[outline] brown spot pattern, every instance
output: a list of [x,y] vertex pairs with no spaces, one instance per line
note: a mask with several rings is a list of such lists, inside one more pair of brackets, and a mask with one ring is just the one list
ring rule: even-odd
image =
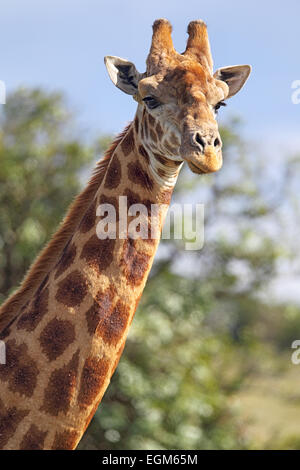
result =
[[117,345],[123,334],[127,326],[130,314],[130,310],[122,301],[118,301],[116,305],[110,314],[105,316],[99,323],[97,329],[97,335],[103,338],[105,342],[111,345]]
[[44,443],[46,436],[49,433],[46,431],[41,431],[36,425],[32,424],[27,432],[24,436],[21,442],[20,446],[20,450],[43,450],[44,446]]
[[61,412],[65,414],[69,411],[70,403],[76,390],[76,379],[78,370],[79,356],[79,348],[73,355],[70,361],[60,369],[54,370],[51,375],[45,391],[43,404],[41,410],[46,412],[53,416],[57,416]]
[[120,183],[121,179],[121,165],[117,156],[115,154],[111,161],[106,174],[105,180],[104,187],[108,189],[114,189],[118,187]]
[[19,319],[17,325],[17,329],[24,329],[29,332],[34,330],[37,326],[41,320],[48,311],[48,305],[49,289],[45,288],[39,292],[37,292],[32,303],[27,307],[21,315]]
[[108,196],[105,194],[101,194],[99,198],[99,200],[98,204],[112,204],[115,208],[117,212],[118,206],[118,200],[117,198],[112,196]]
[[56,279],[68,269],[74,261],[74,260],[76,256],[76,247],[74,243],[73,243],[69,245],[63,250],[63,253],[58,265],[54,278],[55,279]]
[[133,286],[141,284],[144,278],[146,272],[148,268],[150,260],[150,256],[146,255],[145,253],[141,253],[136,250],[135,244],[135,240],[130,239],[124,240],[123,254],[121,262],[122,264],[124,274],[129,284]]
[[66,276],[63,280],[58,283],[58,289],[55,297],[57,301],[69,307],[74,307],[81,304],[86,294],[88,289],[87,282],[85,278],[78,270],[74,270]]
[[83,218],[79,226],[79,231],[82,233],[86,233],[90,231],[92,229],[96,222],[96,200],[94,200],[88,209]]
[[18,365],[19,361],[19,357],[20,355],[23,351],[21,347],[17,345],[15,340],[10,340],[6,342],[6,364],[0,364],[0,379],[4,381],[6,381],[9,379],[16,369]]
[[150,161],[149,155],[148,154],[144,147],[141,144],[139,147],[139,153],[143,156],[147,163],[151,162]]
[[128,188],[126,188],[126,189],[124,192],[124,196],[128,197],[127,198],[127,210],[132,205],[142,203],[142,201],[139,195]]
[[[150,199],[144,199],[142,200],[138,194],[132,191],[128,188],[124,191],[124,196],[128,197],[127,198],[127,212],[129,208],[129,207],[135,204],[142,204],[147,208],[148,216],[152,215],[151,214],[151,207],[152,203]],[[151,220],[149,216],[149,225]]]
[[69,321],[61,320],[55,318],[50,321],[42,331],[39,339],[42,351],[47,357],[51,361],[55,360],[56,358],[60,356],[75,339],[75,329],[73,325]]
[[5,339],[10,335],[11,331],[9,327],[10,325],[6,327],[5,328],[5,329],[0,332],[0,340],[4,340]]
[[9,385],[10,390],[14,392],[18,392],[20,395],[24,395],[28,397],[31,397],[33,393],[36,386],[37,380],[38,370],[35,363],[31,361],[27,364],[23,363],[18,367],[13,375],[12,379],[10,381],[10,387]]
[[52,446],[52,450],[70,450],[74,449],[76,445],[79,438],[79,433],[73,430],[66,430],[60,433],[56,433],[55,436]]
[[134,136],[133,131],[131,128],[130,130],[125,137],[122,142],[121,145],[122,150],[125,156],[128,156],[134,149]]
[[86,317],[89,334],[92,335],[95,333],[100,322],[106,315],[108,315],[112,308],[112,302],[115,294],[115,290],[113,287],[109,287],[103,292],[99,291],[94,302],[92,306],[86,313]]
[[[36,292],[36,294],[39,294],[44,289],[48,282],[49,278],[49,274],[47,274],[41,283],[39,287]],[[28,300],[24,306],[23,306],[21,310],[25,309],[29,303],[29,301]]]
[[11,340],[6,343],[6,364],[0,366],[0,377],[4,382],[8,381],[10,391],[18,393],[23,396],[31,397],[35,389],[37,381],[38,369],[35,362],[28,354],[28,349],[25,343],[18,345],[15,340]]
[[85,259],[89,266],[101,273],[101,271],[107,269],[113,260],[113,253],[115,244],[115,240],[107,238],[108,239],[100,240],[97,235],[93,235],[86,243],[83,248],[81,254],[81,259]]
[[5,408],[4,404],[0,400],[0,449],[4,449],[3,448],[14,434],[18,426],[23,419],[28,415],[29,411],[15,408],[17,407]]
[[81,407],[86,407],[91,405],[97,396],[100,392],[106,380],[107,374],[109,369],[110,363],[106,358],[90,357],[86,359],[82,372],[79,393],[78,398],[78,402]]
[[152,189],[154,184],[153,181],[147,173],[139,162],[131,162],[127,164],[128,172],[128,177],[130,181],[141,186],[146,189],[151,190]]

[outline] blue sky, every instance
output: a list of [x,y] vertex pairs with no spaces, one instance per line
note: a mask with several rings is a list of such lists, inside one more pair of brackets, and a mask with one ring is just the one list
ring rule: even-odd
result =
[[291,99],[291,85],[294,80],[300,80],[300,51],[299,30],[300,4],[299,0],[248,1],[244,2],[211,0],[200,1],[192,0],[152,0],[148,2],[135,0],[120,1],[72,0],[8,0],[0,5],[0,79],[6,81],[7,89],[11,90],[20,85],[38,86],[65,91],[71,104],[79,117],[80,123],[87,132],[118,132],[133,116],[136,105],[131,97],[123,94],[113,86],[108,77],[103,62],[104,55],[117,55],[132,60],[140,71],[144,71],[151,38],[151,25],[156,18],[167,17],[173,25],[173,41],[179,52],[184,50],[187,37],[186,31],[189,20],[201,18],[207,21],[215,67],[245,63],[250,63],[253,67],[252,75],[244,90],[230,101],[230,106],[222,110],[222,120],[237,112],[245,121],[244,134],[272,148],[300,148],[299,124],[300,120],[300,105],[293,105]]

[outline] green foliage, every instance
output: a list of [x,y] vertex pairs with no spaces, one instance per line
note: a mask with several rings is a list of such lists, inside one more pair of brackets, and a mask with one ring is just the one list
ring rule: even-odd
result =
[[1,108],[3,112],[0,121],[0,268],[0,303],[20,281],[33,259],[57,227],[73,197],[80,190],[79,173],[92,159],[92,153],[72,133],[72,120],[62,97],[59,93],[47,93],[37,89],[30,90],[20,89],[8,97],[7,104]]
[[205,324],[206,313],[211,304],[211,293],[204,287],[199,287],[198,282],[187,280],[166,270],[151,279],[147,288],[141,305],[136,315],[124,354],[103,402],[81,446],[106,449],[198,449],[243,447],[243,440],[239,433],[240,424],[232,409],[226,404],[226,395],[220,386],[220,378],[214,372],[222,369],[229,345],[225,335],[214,336]]

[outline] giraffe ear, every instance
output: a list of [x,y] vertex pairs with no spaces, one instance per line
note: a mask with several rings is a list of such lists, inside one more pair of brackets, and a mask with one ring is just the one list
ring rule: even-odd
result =
[[104,60],[108,73],[114,85],[120,89],[124,92],[130,95],[135,95],[138,90],[138,83],[142,76],[137,70],[133,63],[121,58],[113,56],[105,56]]
[[234,66],[225,67],[218,69],[214,74],[214,78],[226,82],[229,88],[229,93],[227,98],[234,96],[243,87],[247,80],[250,74],[251,70],[251,65],[238,65]]

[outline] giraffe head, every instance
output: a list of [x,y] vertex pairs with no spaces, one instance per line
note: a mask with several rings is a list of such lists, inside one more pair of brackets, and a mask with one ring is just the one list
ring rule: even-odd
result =
[[242,88],[250,73],[251,69],[250,65],[240,65],[221,68],[213,73],[213,63],[210,50],[210,46],[205,23],[200,20],[190,22],[188,29],[189,36],[186,49],[181,55],[174,48],[171,36],[172,27],[166,19],[159,19],[154,22],[151,48],[147,60],[147,68],[145,73],[139,73],[133,63],[118,57],[109,56],[105,57],[105,63],[113,83],[124,92],[133,96],[143,108],[143,116],[151,126],[160,128],[159,138],[153,139],[150,135],[148,144],[171,158],[176,156],[187,162],[191,170],[196,173],[209,173],[219,170],[222,165],[222,143],[216,119],[218,109],[225,104],[225,100],[233,96]]

